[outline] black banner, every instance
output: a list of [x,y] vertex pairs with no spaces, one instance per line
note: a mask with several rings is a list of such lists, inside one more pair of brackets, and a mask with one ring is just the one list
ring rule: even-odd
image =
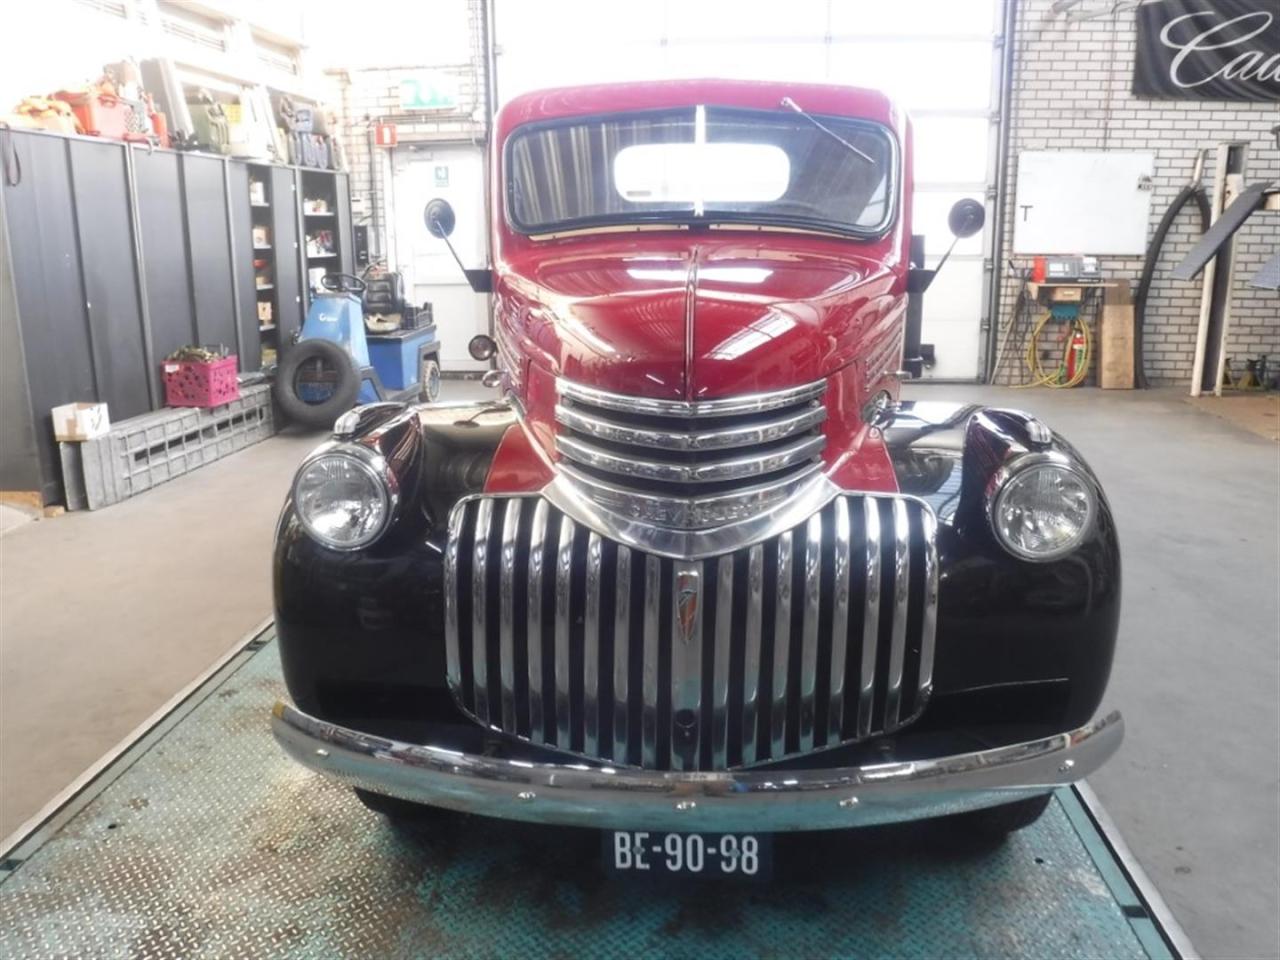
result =
[[1162,99],[1280,101],[1280,0],[1149,0],[1137,8],[1137,40],[1133,89],[1135,96]]

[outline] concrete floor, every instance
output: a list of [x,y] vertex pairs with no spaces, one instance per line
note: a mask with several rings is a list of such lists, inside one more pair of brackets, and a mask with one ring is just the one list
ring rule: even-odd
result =
[[[1125,552],[1125,604],[1120,643],[1107,702],[1125,711],[1129,735],[1119,755],[1090,781],[1199,950],[1207,957],[1280,957],[1280,781],[1280,599],[1280,447],[1190,406],[1175,392],[1026,391],[980,387],[918,386],[907,395],[969,399],[1030,410],[1070,437],[1102,477],[1120,526]],[[269,552],[273,524],[293,468],[318,438],[285,434],[109,510],[25,524],[0,538],[0,837],[8,833],[165,702],[270,611]],[[474,383],[449,383],[450,397],[488,394]]]

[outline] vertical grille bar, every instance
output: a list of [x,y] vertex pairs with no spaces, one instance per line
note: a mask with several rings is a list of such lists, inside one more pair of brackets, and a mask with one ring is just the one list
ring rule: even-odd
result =
[[881,534],[877,501],[866,497],[863,501],[864,520],[865,566],[865,595],[861,660],[859,677],[858,712],[855,736],[862,738],[871,733],[874,702],[875,673],[879,632],[881,576]]
[[631,572],[631,552],[629,548],[618,545],[616,561],[614,623],[614,678],[613,689],[614,729],[612,759],[627,763],[631,739],[628,730],[629,705],[630,626]]
[[642,702],[642,765],[651,768],[657,763],[658,641],[658,630],[660,614],[660,563],[657,557],[648,554],[645,559],[643,637]]
[[560,524],[555,575],[555,606],[554,659],[556,744],[564,748],[568,748],[571,742],[570,717],[570,693],[571,689],[570,662],[570,630],[572,618],[571,601],[571,580],[575,524],[567,517],[562,516]]
[[898,499],[893,501],[894,559],[893,610],[890,657],[886,701],[885,722],[886,730],[897,726],[900,710],[902,681],[904,666],[910,579],[910,559],[909,520],[905,501]]
[[770,731],[771,735],[770,756],[776,759],[785,753],[785,743],[787,704],[787,688],[790,652],[793,545],[791,531],[786,531],[777,537],[777,592],[775,602],[775,619],[773,637],[773,668],[770,710]]
[[762,639],[763,589],[763,546],[757,543],[748,550],[747,605],[744,644],[744,675],[742,728],[742,762],[748,763],[759,759],[760,753],[757,738],[758,721],[757,716],[759,693]]
[[809,517],[806,529],[803,612],[801,644],[799,723],[799,750],[810,751],[814,745],[815,702],[818,650],[818,634],[820,607],[821,555],[823,519],[821,512]]
[[937,519],[928,508],[908,498],[844,495],[790,530],[732,553],[696,560],[665,559],[622,546],[578,525],[542,498],[477,498],[452,512],[444,558],[446,672],[460,706],[487,727],[522,737],[557,748],[652,769],[722,769],[783,757],[899,729],[923,710],[932,684],[940,577]]
[[543,686],[543,586],[545,543],[548,514],[548,503],[540,498],[535,506],[530,530],[528,595],[526,632],[529,698],[530,737],[535,742],[545,742]]
[[493,508],[493,500],[486,499],[479,501],[474,538],[472,573],[472,637],[473,691],[475,702],[475,715],[487,725],[490,719],[488,696],[487,663],[487,555]]
[[446,599],[445,626],[447,684],[456,692],[461,692],[461,661],[459,632],[458,573],[459,550],[468,507],[462,506],[452,512],[444,562],[444,591]]
[[833,598],[832,607],[832,649],[829,669],[831,681],[828,715],[827,744],[833,744],[840,740],[843,723],[844,689],[847,659],[851,564],[849,507],[845,497],[837,497],[833,504],[834,512]]
[[924,510],[921,515],[925,555],[925,565],[924,569],[925,585],[921,637],[920,669],[918,687],[923,699],[931,691],[937,616],[939,585],[939,574],[936,519],[930,511]]
[[672,652],[671,680],[672,714],[671,735],[673,767],[677,762],[682,770],[697,769],[700,739],[700,720],[702,696],[703,582],[703,564],[696,562],[675,561],[672,565]]
[[597,755],[599,748],[600,703],[599,693],[600,603],[602,542],[598,534],[592,530],[588,536],[586,582],[586,607],[584,619],[584,734],[584,749],[588,754]]
[[733,591],[734,569],[734,559],[732,555],[719,557],[717,565],[715,636],[712,687],[712,723],[711,740],[713,769],[723,769],[727,763],[729,679],[734,601]]
[[514,729],[515,725],[514,581],[516,547],[522,504],[521,499],[506,499],[502,530],[499,581],[500,612],[499,627],[501,721],[503,730]]

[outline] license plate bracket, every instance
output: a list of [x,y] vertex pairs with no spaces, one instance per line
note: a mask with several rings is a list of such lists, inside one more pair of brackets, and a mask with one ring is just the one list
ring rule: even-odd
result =
[[773,867],[773,838],[771,834],[638,831],[602,831],[603,860],[606,872],[616,875],[643,876],[680,876],[757,881],[770,879]]

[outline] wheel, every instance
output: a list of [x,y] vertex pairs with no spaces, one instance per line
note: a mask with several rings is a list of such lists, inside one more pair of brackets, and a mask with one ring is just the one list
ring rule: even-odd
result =
[[335,419],[355,404],[360,386],[360,377],[349,354],[340,346],[327,340],[310,339],[297,342],[285,351],[277,369],[273,391],[276,401],[288,419],[306,426],[331,429]]
[[992,807],[967,812],[947,818],[949,824],[962,831],[966,830],[981,837],[992,839],[1001,839],[1011,833],[1029,826],[1036,822],[1047,808],[1052,798],[1050,793]]
[[435,402],[439,397],[441,382],[441,371],[435,354],[423,359],[421,374],[421,389],[419,397],[420,401],[426,403]]
[[384,816],[397,825],[420,825],[438,823],[459,816],[455,811],[424,805],[358,788],[353,788],[358,800],[369,810]]

